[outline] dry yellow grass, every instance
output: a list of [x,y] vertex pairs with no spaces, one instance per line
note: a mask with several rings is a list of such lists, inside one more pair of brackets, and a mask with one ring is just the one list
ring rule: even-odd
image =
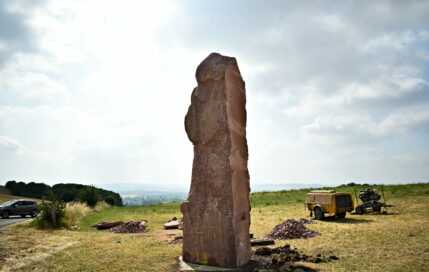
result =
[[76,203],[71,203],[66,206],[65,211],[65,217],[66,225],[73,227],[78,225],[81,219],[91,212],[91,208],[86,205],[85,203],[75,202]]
[[[0,229],[0,237],[9,237],[0,243],[0,270],[11,271],[113,271],[174,271],[175,258],[180,254],[181,245],[170,245],[171,238],[159,232],[136,234],[116,234],[106,231],[100,232],[52,231],[35,230],[27,226],[13,227],[15,228]],[[19,235],[15,235],[16,231],[19,231]]]
[[[115,208],[106,208],[100,212],[92,213],[83,219],[80,231],[49,231],[35,230],[26,226],[15,226],[0,230],[0,270],[5,269],[27,271],[173,271],[177,256],[181,255],[181,245],[168,242],[172,239],[162,228],[162,223],[173,216],[179,215],[178,204],[154,206]],[[391,204],[397,206],[390,209],[391,215],[347,215],[346,220],[330,220],[307,226],[321,233],[321,236],[304,240],[276,241],[276,247],[287,242],[305,254],[337,255],[341,259],[329,263],[315,264],[305,264],[327,271],[426,271],[429,266],[429,194],[403,196],[388,195]],[[277,224],[288,218],[308,218],[308,213],[302,204],[293,203],[270,206],[256,205],[252,209],[252,220],[251,231],[258,237],[264,236]],[[115,234],[104,231],[96,231],[89,227],[94,222],[105,220],[129,220],[132,219],[149,219],[150,232],[140,234]]]
[[107,208],[112,207],[104,201],[98,201],[94,208],[94,211],[99,212],[104,209]]
[[7,227],[0,229],[0,271],[21,271],[25,269],[24,267],[29,266],[37,262],[43,261],[54,254],[60,252],[78,242],[75,238],[77,234],[72,232],[63,230],[59,231],[42,231],[34,229],[23,223],[16,225]]
[[[321,233],[322,235],[309,239],[288,240],[282,243],[287,243],[308,254],[336,255],[340,257],[340,261],[318,264],[316,266],[326,271],[429,271],[429,196],[419,196],[391,200],[396,207],[389,209],[390,215],[367,214],[363,215],[348,215],[345,220],[335,220],[330,219],[306,226]],[[288,218],[299,218],[308,216],[308,212],[304,211],[303,205],[296,205],[283,206],[272,206],[257,208],[252,211],[252,223],[251,230],[258,236],[262,236],[269,232],[275,224],[279,223]]]

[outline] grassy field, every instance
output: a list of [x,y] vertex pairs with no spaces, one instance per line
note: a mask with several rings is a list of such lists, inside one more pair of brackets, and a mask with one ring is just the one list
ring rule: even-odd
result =
[[[181,255],[181,244],[170,243],[176,231],[164,231],[161,224],[174,216],[180,217],[179,203],[168,204],[134,207],[108,208],[98,212],[93,212],[83,219],[79,231],[69,231],[65,230],[51,231],[36,230],[25,224],[0,229],[0,270],[13,271],[173,271],[177,256]],[[330,219],[307,226],[319,232],[321,236],[305,240],[276,241],[276,246],[287,243],[307,254],[337,255],[340,259],[334,262],[318,264],[305,264],[326,271],[429,271],[429,184],[411,184],[385,187],[386,199],[396,207],[389,209],[389,215],[366,214],[362,215],[347,215],[345,220]],[[310,190],[289,190],[291,191],[251,193],[252,211],[251,232],[258,237],[263,237],[277,224],[288,218],[308,218],[308,213],[303,206],[304,196]],[[140,234],[115,234],[108,232],[95,230],[89,226],[98,221],[137,220],[148,219],[149,232]],[[336,191],[353,191],[353,187],[338,187]]]

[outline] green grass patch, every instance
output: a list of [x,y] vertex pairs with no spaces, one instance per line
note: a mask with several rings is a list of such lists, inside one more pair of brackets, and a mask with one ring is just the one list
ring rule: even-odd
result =
[[[378,190],[378,193],[382,194],[380,185],[365,185],[349,186],[343,185],[341,186],[333,187],[311,188],[290,190],[286,190],[271,192],[255,192],[250,194],[251,207],[261,207],[266,206],[305,203],[305,198],[306,194],[313,190],[335,190],[338,192],[351,192],[354,199],[355,197],[355,190],[358,196],[359,191],[370,187]],[[429,194],[429,183],[412,183],[414,184],[392,185],[383,185],[382,187],[387,201],[393,197],[404,197],[412,195],[416,196],[427,195]]]

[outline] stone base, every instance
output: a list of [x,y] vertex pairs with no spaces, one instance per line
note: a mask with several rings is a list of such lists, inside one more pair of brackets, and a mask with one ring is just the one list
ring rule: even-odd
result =
[[229,271],[229,272],[233,271],[237,271],[237,268],[223,268],[211,266],[207,266],[203,265],[190,263],[183,261],[182,257],[181,255],[178,259],[178,271],[181,272],[196,272],[194,271],[203,272],[223,271]]

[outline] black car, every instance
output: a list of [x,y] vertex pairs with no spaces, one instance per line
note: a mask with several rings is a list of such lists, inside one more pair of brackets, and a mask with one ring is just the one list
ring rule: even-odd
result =
[[21,215],[21,217],[25,217],[29,215],[34,218],[37,214],[38,207],[36,201],[30,200],[20,199],[18,200],[11,200],[6,202],[2,204],[0,204],[0,216],[3,218],[7,218],[12,215]]

